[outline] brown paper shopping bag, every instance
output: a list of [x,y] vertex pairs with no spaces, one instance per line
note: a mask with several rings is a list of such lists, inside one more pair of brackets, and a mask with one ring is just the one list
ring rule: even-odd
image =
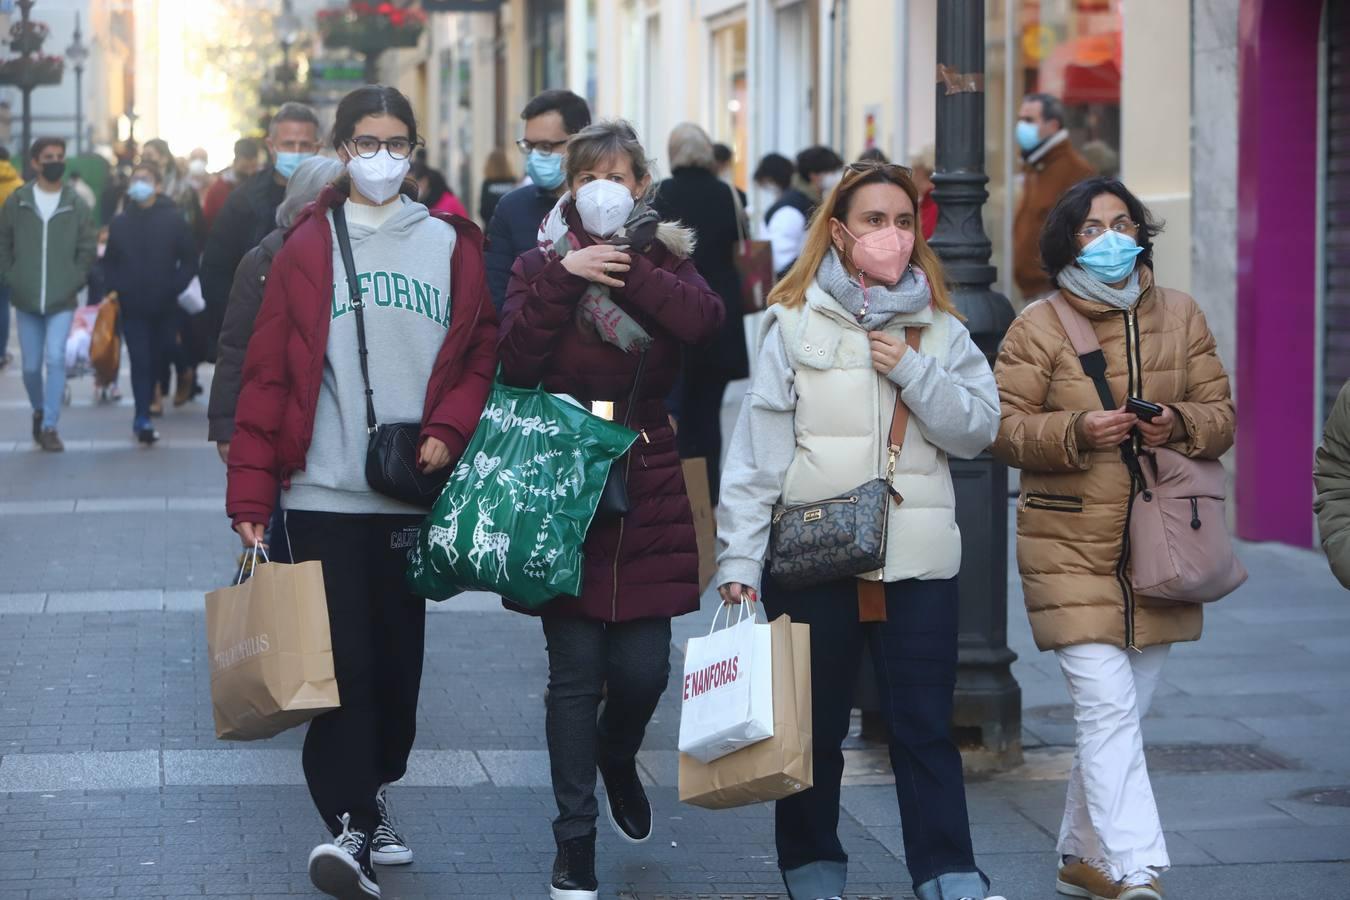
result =
[[706,459],[701,458],[691,458],[682,461],[683,475],[692,510],[699,560],[699,592],[706,591],[716,572],[716,525],[709,484]]
[[311,561],[293,565],[268,562],[257,566],[248,581],[206,594],[207,640],[211,674],[211,692],[217,738],[233,740],[255,740],[270,737],[341,705],[335,675],[321,562]]
[[685,754],[679,756],[679,793],[681,802],[710,809],[724,809],[781,799],[811,787],[813,783],[811,674],[809,625],[794,624],[786,614],[771,622],[773,657],[774,733],[772,737],[705,764]]

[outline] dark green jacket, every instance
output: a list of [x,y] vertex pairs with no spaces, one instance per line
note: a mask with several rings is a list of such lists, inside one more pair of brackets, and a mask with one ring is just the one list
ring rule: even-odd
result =
[[1350,381],[1342,387],[1325,428],[1324,439],[1317,451],[1315,465],[1315,482],[1316,496],[1314,508],[1317,515],[1322,542],[1333,572],[1343,585],[1350,589]]
[[45,224],[39,216],[35,200],[35,183],[31,182],[12,193],[0,209],[0,277],[11,288],[11,301],[16,309],[30,313],[46,315],[76,308],[78,291],[85,285],[89,270],[96,256],[97,231],[92,212],[68,184],[63,187],[56,211]]

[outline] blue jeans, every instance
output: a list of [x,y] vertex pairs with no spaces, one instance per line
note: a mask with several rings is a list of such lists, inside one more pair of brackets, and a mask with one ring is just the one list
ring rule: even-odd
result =
[[850,579],[799,590],[783,589],[767,579],[762,600],[771,619],[787,612],[795,623],[810,624],[814,787],[776,803],[776,840],[780,866],[792,899],[843,895],[848,859],[837,833],[843,760],[841,745],[848,733],[858,664],[865,642],[873,657],[883,714],[887,720],[907,867],[920,900],[985,897],[987,882],[975,865],[968,818],[961,757],[949,731],[957,673],[958,599],[955,579],[936,581],[906,580],[885,585],[887,622],[859,623],[856,582]]
[[[43,412],[43,428],[55,430],[59,422],[66,380],[65,359],[65,344],[73,324],[74,310],[44,315],[16,310],[22,357],[22,371],[24,384],[34,411]],[[44,361],[46,368],[45,386],[42,372]]]

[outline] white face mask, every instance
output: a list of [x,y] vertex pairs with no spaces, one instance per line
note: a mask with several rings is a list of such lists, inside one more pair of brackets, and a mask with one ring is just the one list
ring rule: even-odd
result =
[[843,170],[837,170],[828,173],[823,176],[821,183],[822,193],[827,194],[832,191],[842,180],[843,174]]
[[368,159],[353,155],[347,164],[347,170],[357,190],[366,198],[377,204],[382,205],[398,194],[400,188],[410,169],[410,160],[406,158],[401,160],[393,158],[385,148],[381,148],[374,157]]
[[203,175],[207,173],[207,165],[206,161],[199,158],[194,158],[189,163],[188,169],[190,174],[198,176]]
[[607,238],[614,234],[627,220],[635,207],[635,201],[628,188],[616,182],[608,180],[598,180],[583,186],[577,193],[574,202],[587,232],[596,237]]

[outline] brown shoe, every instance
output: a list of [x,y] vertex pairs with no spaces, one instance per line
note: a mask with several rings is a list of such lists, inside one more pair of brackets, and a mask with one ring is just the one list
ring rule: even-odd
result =
[[1151,869],[1144,869],[1128,875],[1121,881],[1121,889],[1118,895],[1119,900],[1163,900],[1163,894],[1160,877],[1157,872]]
[[178,374],[177,384],[173,399],[173,407],[180,407],[188,403],[195,395],[195,389],[196,383],[195,372],[189,370]]
[[32,435],[34,441],[40,443],[40,439],[44,417],[43,412],[39,410],[32,413]]
[[1084,900],[1116,900],[1120,897],[1121,886],[1109,876],[1109,868],[1104,861],[1073,858],[1073,861],[1065,863],[1059,868],[1056,889],[1059,894]]
[[151,403],[149,405],[149,414],[153,417],[163,417],[164,411],[163,396],[160,387],[156,385]]
[[43,428],[40,433],[38,439],[39,446],[43,451],[52,452],[63,452],[65,448],[57,433],[54,429]]

